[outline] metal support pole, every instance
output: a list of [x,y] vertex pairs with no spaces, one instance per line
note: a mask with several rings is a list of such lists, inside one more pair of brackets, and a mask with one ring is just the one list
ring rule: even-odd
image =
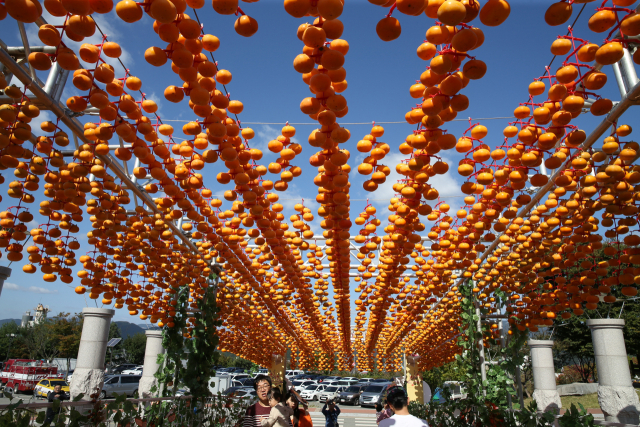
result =
[[623,77],[618,63],[613,63],[612,66],[617,84],[622,98],[626,95],[627,91]]
[[[27,72],[18,64],[11,57],[5,50],[0,48],[0,62],[4,64],[24,84],[26,89],[28,89],[44,104],[84,143],[90,144],[91,142],[84,135],[84,126],[78,120],[67,115],[63,106],[46,93],[35,80],[31,78]],[[140,198],[145,205],[154,213],[162,214],[151,197],[142,189],[137,186],[119,165],[117,160],[109,154],[105,155],[96,155],[104,164],[105,167],[111,170],[118,179],[135,195]],[[167,226],[178,239],[193,252],[199,254],[198,249],[189,238],[182,233],[179,229],[174,226],[172,222],[167,222]]]
[[[486,380],[486,370],[485,357],[484,342],[482,336],[479,339],[477,344],[479,348],[480,362],[481,377],[482,383],[482,388],[483,396],[486,396],[486,390],[484,384]],[[482,327],[481,314],[480,307],[478,301],[475,301],[475,312],[478,317],[477,324],[477,329],[479,333],[482,334]]]
[[44,90],[48,95],[52,96],[55,89],[55,85],[59,77],[60,72],[61,68],[60,69],[59,65],[57,61],[52,64],[52,67],[49,72],[47,79],[45,83]]
[[[500,335],[500,345],[503,350],[505,350],[507,346],[506,342],[506,338],[504,329],[503,322],[501,319],[498,323],[498,327]],[[511,393],[509,392],[507,393],[507,397],[508,405],[510,410],[513,409],[512,398]],[[503,359],[504,361],[504,356]]]
[[620,60],[618,64],[621,75],[625,84],[626,91],[628,91],[635,86],[639,82],[638,77],[630,54],[627,48],[624,48],[623,51],[624,54],[622,59]]
[[[520,407],[522,409],[524,409],[523,386],[522,387],[521,373],[520,366],[516,365],[516,380],[518,395]],[[515,354],[515,349],[514,352]]]
[[28,59],[30,52],[29,44],[24,25],[24,23],[18,21],[18,27],[22,42],[24,47],[25,53],[26,61],[28,65],[29,73],[33,80],[37,80],[35,70],[28,62]]

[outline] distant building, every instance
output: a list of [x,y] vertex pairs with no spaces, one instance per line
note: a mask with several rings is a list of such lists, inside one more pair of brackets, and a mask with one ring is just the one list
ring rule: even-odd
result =
[[21,327],[33,327],[35,324],[40,323],[46,320],[49,309],[48,307],[44,307],[42,304],[38,304],[38,306],[34,309],[35,313],[35,316],[31,316],[31,311],[28,311],[22,316]]

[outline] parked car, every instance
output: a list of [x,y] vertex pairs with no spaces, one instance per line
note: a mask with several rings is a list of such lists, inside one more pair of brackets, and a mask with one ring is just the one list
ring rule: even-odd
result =
[[259,375],[269,375],[269,371],[268,370],[264,368],[260,368],[253,376],[253,378],[257,377]]
[[132,364],[121,364],[110,370],[111,374],[121,374],[126,370],[133,369],[139,366],[140,365]]
[[315,401],[319,400],[319,395],[327,386],[319,384],[317,385],[312,385],[308,386],[300,392],[300,396],[304,399],[308,401]]
[[247,399],[251,402],[257,401],[257,394],[255,390],[251,389],[242,388],[227,394],[226,395],[236,401],[243,399]]
[[251,377],[247,374],[237,373],[232,373],[228,375],[230,377],[232,381],[241,381],[241,380],[250,378]]
[[287,378],[298,375],[302,375],[306,373],[305,372],[301,370],[288,370],[284,373]]
[[342,392],[340,394],[338,400],[339,403],[355,405],[359,404],[359,398],[362,392],[367,386],[365,385],[351,385]]
[[380,378],[378,379],[374,379],[369,383],[388,383],[392,382],[392,380]]
[[129,369],[122,372],[123,375],[139,375],[141,376],[143,372],[143,367],[137,367],[133,369]]
[[359,383],[368,383],[374,380],[372,379],[374,378],[360,378],[359,381]]
[[386,397],[388,386],[393,383],[388,382],[384,383],[372,383],[364,388],[359,398],[359,402],[361,406],[375,406],[378,402],[383,403]]
[[339,380],[337,385],[339,386],[346,387],[357,384],[359,382],[356,380],[349,380],[341,379],[343,380]]
[[182,388],[177,390],[175,396],[178,397],[191,395],[190,390],[186,388]]
[[124,393],[129,396],[133,396],[137,394],[141,376],[137,375],[114,375],[105,379],[103,388],[101,392],[101,398],[112,397],[116,392],[119,396]]
[[254,386],[255,381],[254,378],[243,378],[239,380],[237,380],[237,381],[242,384],[243,387],[249,387],[253,388]]
[[33,392],[35,397],[40,397],[47,398],[49,392],[54,390],[54,386],[61,385],[61,391],[65,393],[68,398],[69,392],[69,383],[63,379],[57,378],[47,378],[39,381],[35,387]]
[[305,380],[307,381],[293,381],[292,384],[295,390],[299,393],[306,389],[306,387],[315,384],[315,381]]
[[359,379],[355,377],[345,377],[343,378],[342,379],[342,380],[353,381],[359,382]]
[[339,396],[339,395],[345,388],[343,387],[333,386],[329,386],[319,394],[319,401],[321,402],[325,402],[328,400],[336,400]]
[[[445,381],[442,388],[447,390],[449,395],[452,400],[462,399],[467,397],[466,389],[465,391],[462,383],[455,381]],[[434,402],[438,403],[446,401],[443,391],[439,386],[434,393],[432,399]]]
[[239,391],[251,391],[254,389],[252,388],[245,387],[241,387],[233,386],[235,387],[230,387],[222,393],[225,395],[230,395]]

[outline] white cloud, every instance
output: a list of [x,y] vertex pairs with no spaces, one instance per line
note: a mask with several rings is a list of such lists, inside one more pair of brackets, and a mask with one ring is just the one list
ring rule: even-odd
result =
[[[275,139],[281,135],[281,129],[285,126],[279,127],[279,125],[261,125],[260,128],[253,128],[256,134],[256,136],[250,142],[251,148],[256,148],[261,150],[266,155],[272,154],[268,149],[268,142]],[[290,139],[292,143],[300,143],[298,137],[295,136]],[[296,129],[297,134],[300,132],[300,128]]]
[[[462,203],[460,185],[456,178],[457,173],[454,162],[442,156],[442,161],[446,162],[449,166],[449,171],[443,175],[436,175],[430,178],[428,182],[432,187],[438,190],[441,199],[453,207],[457,206]],[[408,157],[401,153],[393,153],[386,156],[380,163],[388,165],[391,171],[385,182],[379,186],[377,190],[373,193],[374,196],[372,202],[380,211],[386,212],[389,201],[392,197],[396,197],[396,193],[393,189],[393,186],[402,176],[396,172],[395,166]],[[438,201],[425,201],[432,206]]]
[[275,139],[280,135],[280,131],[273,127],[269,125],[262,125],[261,128],[256,130],[256,136],[250,142],[251,148],[255,148],[261,150],[265,155],[268,150],[268,142]]
[[[164,98],[158,97],[154,90],[150,93],[146,93],[143,89],[143,93],[145,93],[145,98],[153,101],[157,104],[158,108],[157,113],[160,117],[161,114],[162,104]],[[166,137],[162,140],[166,140],[167,138]]]
[[16,284],[8,282],[5,282],[3,288],[7,290],[11,290],[23,292],[42,294],[57,294],[59,290],[53,290],[45,288],[34,286],[26,287],[20,286]]

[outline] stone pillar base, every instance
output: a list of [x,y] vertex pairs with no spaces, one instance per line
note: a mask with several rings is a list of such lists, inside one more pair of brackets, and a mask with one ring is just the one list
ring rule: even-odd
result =
[[633,424],[637,425],[639,422],[639,414],[640,402],[634,387],[610,386],[601,386],[598,387],[598,401],[605,416],[605,420],[609,422],[614,422],[628,424]]
[[533,399],[536,401],[538,410],[544,412],[551,411],[557,413],[562,406],[561,401],[559,394],[556,390],[544,390],[536,389],[533,393]]
[[74,371],[72,381],[70,387],[70,392],[72,400],[80,394],[84,394],[82,400],[91,400],[90,394],[99,393],[102,389],[104,381],[104,371],[100,369],[76,368]]
[[138,393],[140,398],[153,398],[158,396],[158,392],[152,394],[151,389],[159,383],[155,377],[148,377],[142,376],[139,383]]

